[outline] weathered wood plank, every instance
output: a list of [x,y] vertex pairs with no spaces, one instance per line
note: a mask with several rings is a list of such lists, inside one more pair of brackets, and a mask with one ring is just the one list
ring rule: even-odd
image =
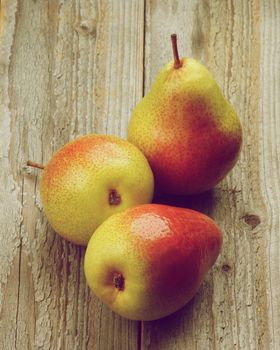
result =
[[86,286],[83,270],[83,249],[67,243],[54,234],[48,225],[41,208],[38,189],[40,177],[39,171],[22,169],[27,159],[46,163],[56,149],[78,135],[92,132],[111,133],[124,136],[131,109],[142,96],[143,63],[144,5],[142,1],[95,1],[91,0],[69,1],[15,1],[1,1],[1,93],[0,138],[1,185],[0,217],[1,225],[1,266],[0,271],[1,283],[0,296],[1,318],[0,341],[2,349],[114,349],[137,349],[139,324],[122,319],[109,311],[95,299]]
[[[5,349],[137,349],[141,334],[141,349],[277,349],[280,345],[280,301],[278,292],[280,282],[279,239],[279,113],[280,53],[279,49],[280,8],[278,0],[230,1],[209,0],[171,1],[146,0],[120,1],[73,0],[35,1],[1,0],[0,23],[0,189],[0,346]],[[160,321],[143,323],[141,331],[137,322],[129,322],[106,309],[88,290],[83,273],[83,250],[60,239],[49,227],[42,211],[38,190],[40,176],[39,171],[24,169],[27,158],[46,163],[55,149],[79,135],[93,132],[126,135],[127,122],[131,111],[142,94],[144,72],[146,93],[162,65],[172,58],[169,36],[173,32],[178,32],[180,53],[200,59],[212,71],[225,94],[235,106],[242,120],[244,131],[244,143],[240,161],[230,175],[212,193],[187,200],[178,199],[172,203],[184,204],[205,211],[219,223],[225,232],[223,253],[193,301],[180,311]],[[144,33],[145,37],[145,72],[143,66]]]
[[[206,211],[217,221],[224,231],[224,245],[222,254],[193,301],[178,313],[157,322],[143,323],[143,336],[142,349],[266,349],[279,346],[279,315],[280,305],[277,296],[279,281],[279,220],[276,213],[279,213],[279,167],[275,163],[278,157],[277,122],[279,87],[279,54],[275,49],[279,43],[279,6],[276,1],[265,2],[255,1],[248,2],[236,1],[206,1],[173,2],[175,1],[147,1],[146,23],[145,72],[146,92],[161,67],[172,58],[169,36],[176,31],[179,37],[179,49],[182,55],[195,57],[203,62],[215,76],[226,97],[230,99],[241,118],[244,131],[244,145],[239,163],[227,178],[209,196],[187,201],[187,205]],[[205,199],[212,205],[205,209]]]
[[279,292],[280,280],[280,223],[279,219],[280,207],[279,201],[280,187],[280,90],[280,7],[279,1],[263,1],[261,9],[262,17],[261,48],[261,104],[259,124],[259,150],[260,164],[258,170],[260,174],[261,184],[261,192],[264,199],[266,210],[266,217],[267,221],[265,231],[259,233],[266,236],[265,245],[267,259],[265,263],[265,267],[269,274],[267,279],[266,292],[268,300],[268,318],[270,349],[276,349],[280,347],[280,296]]
[[16,9],[16,3],[12,1],[1,2],[0,23],[0,38],[1,42],[0,55],[0,69],[1,73],[0,86],[0,158],[1,165],[0,180],[1,185],[0,194],[0,220],[1,224],[0,229],[1,236],[0,245],[1,262],[0,277],[1,284],[0,289],[1,318],[0,325],[2,344],[2,348],[6,349],[10,348],[14,348],[16,342],[17,328],[19,275],[20,271],[20,246],[21,242],[20,233],[22,229],[22,214],[23,194],[18,177],[11,163],[10,156],[10,144],[13,137],[10,126],[12,118],[9,108],[10,102],[10,98],[8,89],[9,85],[9,68],[10,58],[14,33]]

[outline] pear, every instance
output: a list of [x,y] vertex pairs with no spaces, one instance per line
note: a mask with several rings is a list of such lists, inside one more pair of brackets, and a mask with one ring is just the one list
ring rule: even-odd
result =
[[154,320],[168,315],[174,312],[191,300],[197,291],[207,272],[214,264],[220,252],[222,244],[222,234],[220,229],[213,220],[201,213],[188,209],[179,208],[163,205],[147,204],[130,208],[120,213],[111,216],[99,226],[90,240],[86,250],[84,266],[87,282],[97,297],[113,310],[124,317],[135,320]]
[[154,179],[149,165],[143,154],[133,145],[127,141],[114,136],[91,134],[70,142],[56,152],[45,167],[32,162],[27,164],[43,168],[40,186],[40,193],[44,211],[52,228],[64,238],[76,244],[86,245],[97,227],[112,214],[120,212],[129,207],[150,202],[153,196]]
[[172,34],[174,61],[169,63],[161,70],[152,86],[151,90],[140,102],[133,111],[128,130],[128,140],[137,146],[146,156],[154,173],[156,188],[159,192],[182,195],[199,193],[209,190],[224,178],[236,163],[240,152],[242,140],[242,131],[240,122],[236,113],[231,104],[226,100],[212,75],[201,63],[191,58],[179,58],[177,47],[176,35]]

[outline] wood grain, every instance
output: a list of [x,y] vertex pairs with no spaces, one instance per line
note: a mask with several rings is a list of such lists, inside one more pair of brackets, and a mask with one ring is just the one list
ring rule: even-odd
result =
[[[211,207],[205,208],[204,199],[195,203],[196,208],[206,211],[217,221],[224,231],[224,245],[222,254],[197,295],[191,303],[179,312],[163,320],[143,324],[142,349],[268,349],[279,346],[279,302],[276,285],[279,281],[279,237],[279,222],[276,213],[280,211],[277,202],[279,198],[279,167],[276,162],[276,111],[272,104],[276,104],[280,80],[271,73],[277,71],[277,60],[273,47],[277,47],[277,40],[279,36],[279,6],[274,2],[268,2],[204,1],[183,2],[165,1],[151,1],[147,3],[146,43],[145,80],[147,89],[162,65],[171,59],[171,51],[169,41],[170,32],[178,32],[181,55],[193,56],[203,62],[214,75],[227,98],[233,103],[242,121],[244,133],[243,149],[239,163],[231,173],[212,193]],[[274,132],[269,138],[270,150],[267,145],[267,138],[262,135],[265,130],[269,133]],[[273,42],[261,36],[272,34]],[[263,106],[270,108],[263,114]],[[268,93],[264,88],[269,85]],[[272,207],[274,215],[271,221]],[[267,188],[274,188],[269,193]],[[264,67],[265,73],[259,67]],[[268,73],[266,67],[270,67]]]
[[25,169],[27,159],[46,163],[56,149],[78,135],[92,132],[117,134],[124,136],[131,110],[142,95],[144,19],[144,4],[140,1],[127,2],[123,1],[1,1],[1,8],[1,110],[1,184],[0,220],[1,224],[1,288],[0,292],[1,314],[0,342],[3,349],[136,349],[138,342],[138,323],[122,319],[108,310],[93,297],[86,286],[83,271],[83,257],[84,249],[76,247],[60,239],[49,227],[41,208],[38,190],[40,171]]
[[[261,6],[262,22],[261,41],[260,80],[261,92],[259,128],[259,152],[260,162],[258,171],[260,175],[261,191],[265,205],[266,221],[266,226],[260,234],[264,236],[264,243],[266,260],[264,266],[260,266],[260,270],[265,267],[267,274],[266,278],[263,282],[268,301],[267,319],[269,330],[269,348],[276,349],[280,346],[280,295],[278,292],[280,284],[280,238],[279,234],[280,230],[279,214],[280,210],[279,200],[280,186],[280,172],[279,168],[280,162],[280,106],[279,102],[280,90],[280,53],[279,49],[280,45],[280,3],[277,1],[264,1]],[[259,318],[263,316],[258,314]]]
[[[0,5],[0,233],[0,349],[92,349],[96,350],[117,349],[125,350],[242,349],[278,349],[280,345],[280,275],[279,200],[280,128],[279,124],[280,70],[280,5],[278,0],[237,1],[233,0],[191,0],[187,1],[157,0],[104,0],[61,0],[35,1],[1,0]],[[174,31],[178,34],[179,52],[182,56],[193,56],[203,62],[214,75],[225,95],[233,104],[242,120],[244,139],[240,161],[228,177],[212,192],[188,199],[168,198],[164,200],[171,204],[183,205],[204,211],[216,220],[224,232],[224,245],[222,254],[193,300],[179,312],[159,321],[141,323],[128,321],[112,313],[93,296],[86,285],[83,270],[84,250],[60,239],[50,228],[41,207],[38,189],[41,171],[25,168],[26,160],[31,159],[45,164],[56,149],[77,136],[93,132],[115,134],[125,137],[129,118],[132,110],[143,94],[147,93],[157,73],[165,63],[172,59],[170,36]]]

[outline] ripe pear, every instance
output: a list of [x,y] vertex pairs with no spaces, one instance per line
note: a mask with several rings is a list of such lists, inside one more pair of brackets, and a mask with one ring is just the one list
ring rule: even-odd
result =
[[140,102],[133,111],[128,130],[128,140],[140,148],[147,158],[154,173],[156,188],[159,192],[182,195],[199,193],[209,190],[225,177],[235,164],[241,149],[242,137],[241,125],[237,115],[231,104],[226,100],[212,75],[201,63],[191,58],[179,58],[175,33],[172,38],[174,61],[168,63],[159,73],[150,91]]
[[84,265],[86,279],[90,287],[96,295],[100,299],[115,312],[127,318],[134,320],[155,320],[166,316],[176,311],[193,298],[207,272],[215,262],[219,254],[222,244],[222,235],[219,228],[212,219],[196,211],[157,204],[146,204],[128,209],[107,219],[95,232],[91,238],[86,250]]
[[43,171],[40,186],[41,198],[44,210],[49,222],[55,231],[68,240],[77,244],[86,245],[96,228],[108,217],[129,207],[144,203],[148,203],[152,200],[154,183],[152,171],[144,155],[133,145],[126,141],[114,136],[92,134],[81,137],[67,144],[56,152]]

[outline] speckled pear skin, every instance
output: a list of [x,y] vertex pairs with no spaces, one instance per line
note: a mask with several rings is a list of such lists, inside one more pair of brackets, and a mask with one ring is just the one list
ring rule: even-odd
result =
[[[156,204],[148,204],[130,208],[121,213],[111,216],[98,228],[90,240],[86,252],[84,265],[87,282],[95,294],[99,298],[114,311],[127,318],[135,320],[155,320],[173,313],[191,300],[198,289],[207,272],[216,261],[222,246],[222,233],[213,220],[203,214],[192,210]],[[115,287],[113,279],[115,273],[122,275],[124,280],[122,291]]]
[[223,179],[236,163],[241,149],[242,137],[241,125],[237,115],[230,103],[226,100],[210,72],[202,64],[191,58],[181,58],[182,67],[175,69],[174,62],[170,62],[162,69],[148,94],[142,99],[133,112],[128,131],[128,140],[140,148],[147,158],[154,173],[156,188],[160,192],[180,195],[201,193],[210,189]]
[[[92,134],[77,139],[67,144],[56,152],[43,171],[40,186],[41,198],[44,210],[49,222],[55,231],[68,240],[77,244],[86,245],[89,239],[97,227],[108,217],[129,207],[139,204],[148,203],[152,200],[154,183],[152,171],[144,155],[133,145],[129,142],[113,136]],[[121,202],[116,205],[109,204],[109,197],[112,190],[117,191],[121,198]]]

